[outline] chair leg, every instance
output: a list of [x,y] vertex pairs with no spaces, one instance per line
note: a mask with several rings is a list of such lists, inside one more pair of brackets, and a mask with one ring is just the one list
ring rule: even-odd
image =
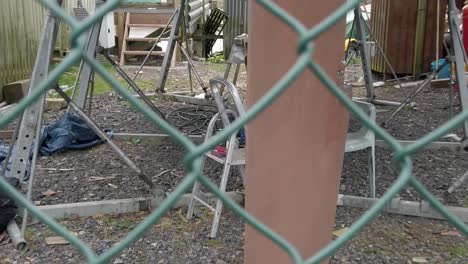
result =
[[[227,154],[226,157],[222,175],[220,186],[220,191],[224,193],[225,193],[226,188],[229,176],[234,149],[237,147],[235,135],[233,135],[228,142]],[[215,238],[216,236],[222,211],[223,204],[221,200],[217,198],[214,217],[211,231],[210,236],[210,238]]]
[[196,196],[198,196],[200,185],[200,184],[197,180],[194,184],[191,195],[189,204],[186,218],[189,219],[191,219],[193,215],[195,205],[196,201],[194,198]]
[[245,165],[241,165],[237,166],[237,167],[243,183],[244,186],[245,184],[245,179],[246,175],[245,177],[246,172],[245,172],[246,170]]
[[[200,184],[197,180],[194,184],[191,195],[189,204],[186,219],[191,219],[193,215],[195,205],[197,201],[193,198],[198,196],[199,192]],[[205,142],[212,136],[213,132],[216,122],[219,118],[219,113],[216,113],[210,121],[207,128],[207,132],[206,133],[204,142]],[[202,159],[202,163],[201,167],[204,168],[206,161],[206,156],[204,155]]]
[[371,146],[368,151],[368,176],[369,184],[370,196],[371,198],[375,198],[376,197],[376,193],[375,172],[375,146]]
[[[221,200],[217,198],[216,204],[214,217],[211,231],[210,236],[210,238],[214,238],[216,237],[220,219],[222,211],[223,204]],[[224,193],[226,189],[227,183],[231,165],[227,162],[224,167],[220,187],[220,191]]]

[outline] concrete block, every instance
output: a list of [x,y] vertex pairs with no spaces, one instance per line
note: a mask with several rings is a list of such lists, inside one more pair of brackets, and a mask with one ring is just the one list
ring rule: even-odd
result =
[[17,103],[24,97],[28,94],[29,87],[30,83],[30,80],[21,80],[16,82],[4,85],[2,89],[2,97],[3,101],[5,101],[9,104]]
[[63,109],[67,107],[67,104],[65,100],[61,98],[47,98],[46,100],[45,107],[45,111],[54,110],[58,110]]

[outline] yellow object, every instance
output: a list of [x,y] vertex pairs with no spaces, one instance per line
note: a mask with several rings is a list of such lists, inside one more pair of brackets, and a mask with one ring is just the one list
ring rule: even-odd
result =
[[[451,70],[452,75],[455,76],[455,63],[452,63]],[[467,73],[468,71],[468,64],[465,64],[465,73]]]
[[356,39],[352,38],[346,38],[345,43],[345,47],[344,51],[346,52],[348,49],[350,43],[356,43],[357,41]]

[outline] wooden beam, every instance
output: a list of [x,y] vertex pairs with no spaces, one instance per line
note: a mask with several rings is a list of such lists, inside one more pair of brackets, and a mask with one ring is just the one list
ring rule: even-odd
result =
[[120,12],[118,13],[117,14],[117,29],[118,47],[118,54],[122,54],[122,46],[124,42],[125,38],[125,13],[121,12]]
[[[310,69],[306,69],[292,82],[288,84],[288,89],[262,113],[247,125],[247,143],[246,210],[260,221],[294,246],[303,259],[311,257],[330,242],[335,221],[336,203],[338,194],[349,113],[327,89]],[[298,60],[297,44],[298,34],[255,1],[250,1],[249,41],[248,92],[247,96],[248,108],[265,96],[291,68]],[[340,88],[344,78],[336,73],[345,70],[342,64],[343,42],[338,40],[343,39],[345,22],[342,18],[336,25],[322,34],[314,43],[313,58]],[[262,233],[255,230],[251,225],[246,225],[244,264],[269,263],[295,263],[285,251]],[[276,4],[309,28],[324,20],[345,2],[341,0],[277,0]]]
[[130,22],[130,13],[126,13],[125,25],[124,34],[122,45],[122,49],[120,55],[120,66],[124,66],[126,61],[125,58],[125,52],[127,48],[127,43],[124,38],[128,38],[129,33],[129,29],[128,25]]

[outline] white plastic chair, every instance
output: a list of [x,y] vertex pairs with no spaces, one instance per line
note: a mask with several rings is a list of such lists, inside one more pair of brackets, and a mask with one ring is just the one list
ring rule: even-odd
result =
[[[355,132],[348,133],[345,148],[345,152],[353,152],[368,149],[368,174],[370,197],[374,199],[376,195],[375,192],[375,138],[374,132],[363,125],[359,131]],[[374,105],[366,102],[354,101],[355,103],[365,111],[371,121],[375,124],[376,118],[376,110]]]

